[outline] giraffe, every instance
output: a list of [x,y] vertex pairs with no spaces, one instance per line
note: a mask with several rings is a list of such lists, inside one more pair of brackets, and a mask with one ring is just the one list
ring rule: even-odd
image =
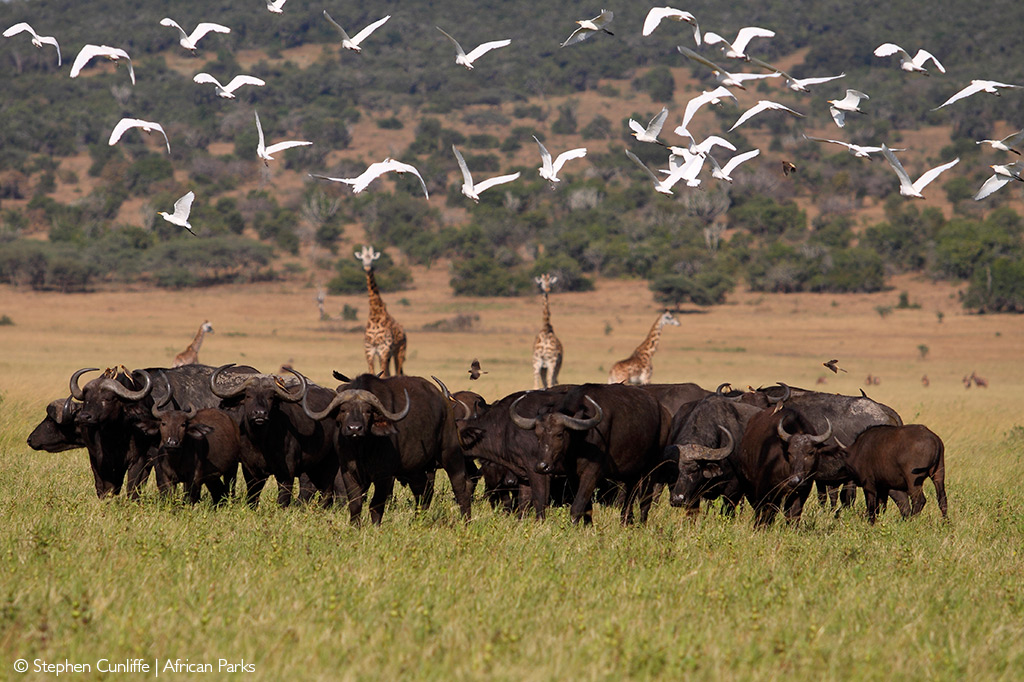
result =
[[653,373],[652,358],[657,348],[663,326],[667,324],[679,326],[679,322],[672,315],[670,311],[665,310],[656,321],[647,336],[628,359],[622,360],[614,364],[609,375],[608,383],[622,383],[638,385],[649,384]]
[[534,389],[547,388],[557,384],[559,371],[562,363],[563,355],[562,345],[554,332],[550,321],[549,294],[551,286],[557,281],[557,277],[553,277],[546,273],[534,280],[540,286],[543,296],[543,321],[542,328],[537,334],[533,348]]
[[370,373],[375,373],[375,359],[379,361],[383,377],[390,376],[389,363],[393,358],[395,375],[402,375],[406,352],[406,335],[401,325],[387,312],[373,275],[373,261],[379,258],[381,254],[373,250],[372,246],[364,246],[361,252],[355,252],[356,259],[361,261],[366,275],[369,300],[369,307],[364,343],[364,350]]
[[194,339],[186,349],[175,356],[173,363],[173,367],[177,367],[192,364],[198,364],[198,352],[202,343],[206,333],[214,333],[212,326],[208,320],[202,323]]

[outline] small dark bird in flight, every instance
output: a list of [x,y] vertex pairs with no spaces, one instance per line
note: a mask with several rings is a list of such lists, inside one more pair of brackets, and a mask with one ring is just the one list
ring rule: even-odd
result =
[[481,371],[481,367],[480,363],[478,359],[474,359],[468,372],[471,380],[478,380],[481,374],[486,374],[489,372]]
[[792,162],[785,160],[782,161],[782,170],[785,176],[787,176],[791,173],[795,173],[797,171],[797,167]]
[[822,364],[829,369],[834,373],[838,373],[839,371],[848,372],[845,369],[837,367],[838,359],[833,359]]

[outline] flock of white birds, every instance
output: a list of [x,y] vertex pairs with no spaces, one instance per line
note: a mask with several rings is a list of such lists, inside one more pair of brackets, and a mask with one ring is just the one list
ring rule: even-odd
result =
[[[689,100],[680,123],[673,132],[686,140],[685,145],[671,145],[658,139],[670,112],[665,107],[646,126],[631,119],[628,124],[636,140],[668,148],[667,168],[653,171],[627,148],[626,155],[646,172],[657,192],[671,195],[673,186],[683,180],[688,188],[699,187],[705,162],[710,162],[712,178],[732,183],[732,175],[740,164],[759,155],[758,148],[736,154],[722,166],[710,153],[716,146],[736,153],[736,146],[716,134],[700,139],[690,131],[695,116],[705,104],[721,105],[724,99],[739,101],[731,89],[746,90],[744,83],[781,77],[787,89],[806,94],[811,87],[846,77],[844,73],[833,76],[797,78],[750,54],[751,41],[775,37],[774,30],[751,26],[740,28],[732,42],[711,30],[703,33],[692,13],[669,7],[654,7],[647,13],[641,35],[650,36],[664,20],[690,24],[696,46],[716,46],[724,58],[763,69],[761,73],[731,72],[686,46],[677,47],[682,55],[708,68],[718,86]],[[901,196],[921,198],[927,185],[959,162],[958,158],[926,171],[914,182],[894,152],[906,150],[854,144],[845,141],[804,135],[805,139],[843,146],[860,159],[880,152],[897,175]],[[419,179],[428,200],[427,186],[416,167],[389,158],[373,164],[355,179],[309,174],[313,178],[346,184],[356,193],[363,191],[373,180],[388,172],[411,173]],[[899,57],[899,68],[910,74],[930,75],[925,65],[930,63],[941,75],[947,70],[933,54],[920,48],[914,57],[901,47],[887,41],[873,50],[876,58]],[[73,79],[97,56],[126,65],[133,86],[136,81],[131,59],[125,50],[109,46],[86,44],[79,52],[69,72]],[[475,182],[460,150],[451,146],[463,176],[462,193],[477,203],[485,190],[519,179],[519,172]],[[181,47],[195,54],[200,40],[211,33],[230,34],[230,27],[202,21],[188,34],[176,21],[165,17],[159,24],[177,30]],[[1022,162],[991,165],[993,172],[973,198],[980,201],[1013,180],[1024,182]],[[560,46],[574,45],[600,33],[615,35],[607,28],[614,20],[614,12],[605,9],[595,18],[575,21],[578,26]],[[535,136],[542,162],[538,173],[553,186],[565,162],[586,156],[586,148],[571,149],[554,158]],[[870,96],[848,87],[843,98],[828,100],[830,117],[841,130],[849,113],[866,114],[859,106]],[[511,38],[484,42],[467,53],[453,36],[437,27],[456,49],[455,63],[472,71],[475,62],[489,52],[511,45]],[[263,87],[263,79],[241,73],[224,85],[209,73],[196,73],[194,83],[215,85],[217,95],[230,100],[241,86]],[[391,14],[367,25],[352,37],[324,10],[323,17],[341,33],[343,48],[360,53],[364,42],[391,18]],[[1024,87],[990,80],[975,80],[932,110],[937,110],[980,92],[1000,95],[1000,90]],[[160,123],[127,117],[116,123],[107,143],[114,146],[130,128],[162,134],[170,154],[169,138]],[[778,111],[802,119],[805,114],[771,100],[760,100],[739,116],[729,133],[756,115]],[[284,141],[266,146],[258,112],[254,114],[258,135],[257,157],[269,166],[273,154],[293,147],[311,145],[310,141]],[[57,38],[39,35],[27,22],[20,22],[3,31],[4,38],[27,32],[34,47],[54,46],[59,67],[63,63]],[[175,202],[172,213],[158,212],[164,219],[195,234],[188,220],[195,194],[190,191]],[[1024,133],[1023,129],[998,140],[979,140],[993,149],[1018,155]],[[288,0],[267,0],[267,11],[280,14]]]

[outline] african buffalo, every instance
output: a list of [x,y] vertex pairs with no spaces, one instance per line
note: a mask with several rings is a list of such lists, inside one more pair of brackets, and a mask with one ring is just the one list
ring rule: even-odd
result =
[[386,501],[391,495],[396,478],[407,482],[419,498],[438,467],[446,469],[463,518],[470,519],[471,494],[467,480],[465,459],[460,445],[454,417],[446,399],[425,379],[403,375],[383,379],[371,374],[364,374],[337,389],[327,405],[315,411],[303,400],[303,409],[308,417],[322,424],[333,423],[339,468],[335,487],[344,486],[348,499],[352,523],[359,524],[364,497],[371,483],[375,488],[370,504],[371,521],[375,524],[381,523]]
[[858,485],[864,488],[869,521],[875,523],[879,502],[885,500],[890,491],[898,490],[909,494],[910,502],[896,500],[903,517],[919,513],[926,503],[922,485],[927,477],[933,482],[939,507],[944,519],[947,515],[947,503],[944,481],[945,474],[943,441],[924,425],[912,424],[901,426],[876,426],[863,431],[849,448],[840,443],[839,457]]
[[87,447],[75,421],[75,415],[80,408],[80,403],[75,403],[70,396],[65,399],[57,399],[48,404],[46,408],[46,415],[30,434],[27,440],[29,446],[35,450],[56,453],[74,449]]

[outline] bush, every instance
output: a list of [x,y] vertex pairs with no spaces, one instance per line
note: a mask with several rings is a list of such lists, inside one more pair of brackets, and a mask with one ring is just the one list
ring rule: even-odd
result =
[[396,130],[404,128],[404,123],[397,117],[390,117],[378,120],[376,124],[378,128],[389,130]]
[[[352,257],[343,257],[336,262],[335,269],[338,274],[327,283],[327,290],[331,295],[365,293],[367,289],[366,277],[361,262]],[[373,274],[379,291],[384,292],[392,292],[407,288],[411,285],[412,277],[408,269],[396,266],[390,256],[386,253],[382,253],[381,257],[374,262]]]
[[633,88],[645,92],[656,102],[672,102],[674,94],[674,78],[672,72],[667,66],[659,65],[652,68],[643,76],[633,81]]
[[1024,312],[1024,262],[1014,259],[1000,258],[995,260],[989,265],[975,271],[963,300],[964,307],[981,312],[1011,312],[1020,313]]
[[492,256],[481,255],[476,257],[453,263],[452,267],[453,273],[450,283],[456,295],[467,296],[520,296],[531,292],[533,283],[525,273],[505,267]]

